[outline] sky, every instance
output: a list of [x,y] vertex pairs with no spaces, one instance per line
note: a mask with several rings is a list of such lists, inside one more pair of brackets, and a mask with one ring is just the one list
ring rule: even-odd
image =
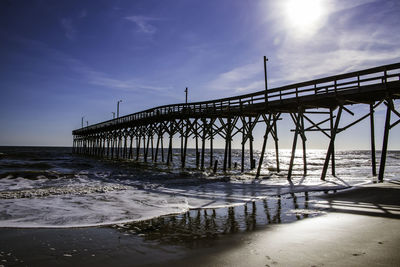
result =
[[[120,115],[125,115],[156,106],[184,102],[185,96],[184,89],[189,86],[189,101],[200,101],[255,92],[264,89],[263,55],[268,57],[268,84],[269,88],[386,64],[400,62],[400,1],[346,0],[178,0],[92,1],[0,0],[0,145],[27,145],[72,146],[72,130],[81,127],[81,117],[91,125],[112,118],[120,99]],[[363,122],[339,139],[339,149],[369,149],[368,124]],[[293,136],[289,129],[294,126],[290,120],[285,119],[278,124],[283,148],[290,148]],[[379,147],[383,127],[384,107],[376,112],[377,142]],[[399,134],[399,126],[392,129],[389,142],[390,149],[400,149]],[[326,141],[320,133],[311,144],[311,148],[326,148]],[[261,144],[262,128],[256,131],[256,145]],[[352,107],[361,114],[367,107]]]

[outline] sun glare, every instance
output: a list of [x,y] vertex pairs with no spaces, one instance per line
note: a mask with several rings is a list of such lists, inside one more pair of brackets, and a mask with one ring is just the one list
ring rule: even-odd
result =
[[319,0],[287,0],[284,7],[286,19],[289,27],[294,28],[298,30],[305,31],[312,31],[318,28],[320,22],[321,22],[324,12],[323,1]]

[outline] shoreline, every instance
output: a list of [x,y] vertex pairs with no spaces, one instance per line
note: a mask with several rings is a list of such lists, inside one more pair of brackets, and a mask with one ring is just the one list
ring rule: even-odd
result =
[[385,183],[362,185],[357,188],[319,197],[322,201],[318,205],[329,208],[327,214],[292,223],[272,225],[269,229],[262,229],[236,238],[237,246],[232,248],[226,247],[222,244],[217,246],[205,256],[200,253],[181,260],[171,261],[165,265],[182,266],[186,265],[197,266],[347,266],[398,266],[400,259],[398,248],[400,244],[400,201],[398,197],[400,192],[400,183],[397,179]]
[[[310,195],[314,197],[323,194],[327,194],[350,189],[354,186],[346,184],[335,184],[328,180],[323,182],[325,184],[295,184],[263,185],[270,186],[275,191],[265,195],[251,195],[239,201],[235,200],[226,204],[217,196],[210,196],[210,199],[217,202],[206,206],[192,206],[181,212],[176,212],[155,216],[142,217],[139,219],[127,219],[104,222],[98,222],[86,224],[52,225],[29,223],[31,222],[23,223],[17,222],[16,225],[4,223],[0,223],[0,228],[7,229],[71,229],[97,227],[107,227],[116,225],[142,223],[148,221],[155,220],[166,217],[182,215],[189,212],[208,210],[210,211],[224,209],[222,210],[250,205],[255,202],[266,201],[264,200],[296,195]],[[18,191],[16,196],[14,191],[4,191],[0,192],[0,198],[8,200],[17,199],[31,199],[37,196],[42,197],[62,195],[60,196],[68,195],[72,189],[61,189],[50,187],[45,190],[41,189],[26,189]],[[123,191],[127,186],[106,185],[100,189],[105,191],[109,188],[116,188],[115,191]],[[86,186],[83,196],[89,191],[100,190],[96,187],[91,188]],[[257,189],[257,185],[252,185],[249,190]],[[187,194],[174,193],[176,195],[186,197]]]
[[[381,184],[361,185],[357,188],[320,196],[308,195],[308,193],[294,193],[264,201],[252,202],[240,207],[225,208],[206,210],[193,210],[183,215],[165,216],[156,219],[111,227],[67,228],[60,229],[44,228],[25,229],[9,228],[0,229],[2,244],[0,248],[0,265],[9,266],[49,266],[57,264],[63,266],[79,263],[89,266],[104,266],[112,264],[119,266],[162,266],[169,265],[218,266],[223,265],[240,266],[244,264],[249,266],[284,265],[310,266],[324,264],[310,252],[319,255],[318,247],[329,247],[329,253],[325,257],[325,266],[328,259],[337,258],[343,249],[336,250],[329,246],[330,241],[314,234],[302,234],[305,228],[323,236],[331,236],[335,233],[333,222],[338,223],[349,222],[348,230],[340,228],[340,233],[347,232],[348,236],[343,236],[343,244],[359,246],[364,244],[357,239],[351,240],[351,230],[356,216],[360,223],[364,221],[366,230],[380,230],[384,234],[395,226],[399,227],[400,211],[400,200],[396,199],[396,190],[400,191],[400,184],[397,180]],[[390,217],[386,214],[372,217],[361,212],[356,213],[360,201],[364,203],[374,203],[378,206],[390,202],[389,207],[395,211]],[[386,262],[377,257],[376,263],[391,264],[390,259],[400,260],[383,242],[379,245],[389,251]],[[353,265],[371,253],[371,249],[367,250],[360,249],[361,252],[354,252],[358,258],[356,262],[348,260]],[[347,201],[357,209],[344,212],[339,208],[343,207],[343,201]],[[392,233],[393,240],[387,244],[400,245],[400,234]],[[389,229],[375,229],[378,222],[386,224]],[[282,238],[286,236],[297,237],[293,240]],[[295,262],[289,259],[300,257],[300,261]],[[323,225],[331,225],[333,229],[324,228]],[[303,246],[309,248],[302,251]]]

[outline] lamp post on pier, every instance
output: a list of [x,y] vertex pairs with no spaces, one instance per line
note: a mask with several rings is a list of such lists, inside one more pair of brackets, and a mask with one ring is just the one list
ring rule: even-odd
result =
[[81,128],[83,128],[84,121],[84,117],[86,116],[82,116],[81,121]]
[[119,118],[119,105],[121,101],[122,103],[122,100],[118,100],[120,101],[117,101],[117,118]]
[[268,59],[265,55],[264,58],[264,68],[265,84],[265,99],[266,107],[268,107],[268,94],[267,89],[268,91],[267,76],[267,63]]
[[185,92],[185,102],[187,105],[188,101],[188,88],[187,86],[184,92]]

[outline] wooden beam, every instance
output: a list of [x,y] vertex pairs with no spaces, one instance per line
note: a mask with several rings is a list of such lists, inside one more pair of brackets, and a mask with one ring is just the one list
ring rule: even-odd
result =
[[288,175],[287,180],[290,181],[291,181],[292,172],[293,168],[294,161],[296,148],[297,144],[297,140],[299,132],[301,111],[300,110],[298,116],[295,114],[290,113],[291,117],[295,124],[295,130],[292,148],[291,153],[291,157],[289,165]]
[[274,119],[274,121],[271,125],[271,120],[272,114],[269,114],[269,116],[267,119],[263,113],[264,120],[267,121],[266,125],[266,129],[264,137],[263,144],[261,152],[258,166],[256,176],[257,179],[260,175],[261,169],[264,157],[267,141],[268,135],[276,122]]
[[376,167],[375,144],[375,140],[374,121],[374,109],[373,104],[370,104],[370,121],[371,139],[371,159],[372,171],[372,175],[375,176],[377,175],[376,171]]
[[335,125],[331,134],[330,142],[328,148],[328,149],[323,167],[322,173],[321,176],[321,180],[325,180],[327,170],[329,163],[329,161],[331,157],[333,152],[335,139],[337,131],[339,125],[340,119],[342,112],[342,108],[340,105],[336,118]]
[[[333,176],[335,176],[335,154],[334,141],[331,146],[331,171]],[[331,135],[331,139],[332,141],[333,131],[333,110],[331,107],[330,112],[330,121]],[[337,131],[338,132],[336,128],[335,132],[335,136]]]
[[204,167],[205,151],[205,144],[207,128],[207,123],[206,119],[202,119],[203,129],[202,142],[201,159],[201,170],[204,171]]
[[386,101],[387,108],[385,124],[383,141],[381,154],[381,158],[379,171],[378,180],[379,182],[383,182],[385,168],[387,152],[388,141],[390,126],[391,108],[393,105],[391,98]]

